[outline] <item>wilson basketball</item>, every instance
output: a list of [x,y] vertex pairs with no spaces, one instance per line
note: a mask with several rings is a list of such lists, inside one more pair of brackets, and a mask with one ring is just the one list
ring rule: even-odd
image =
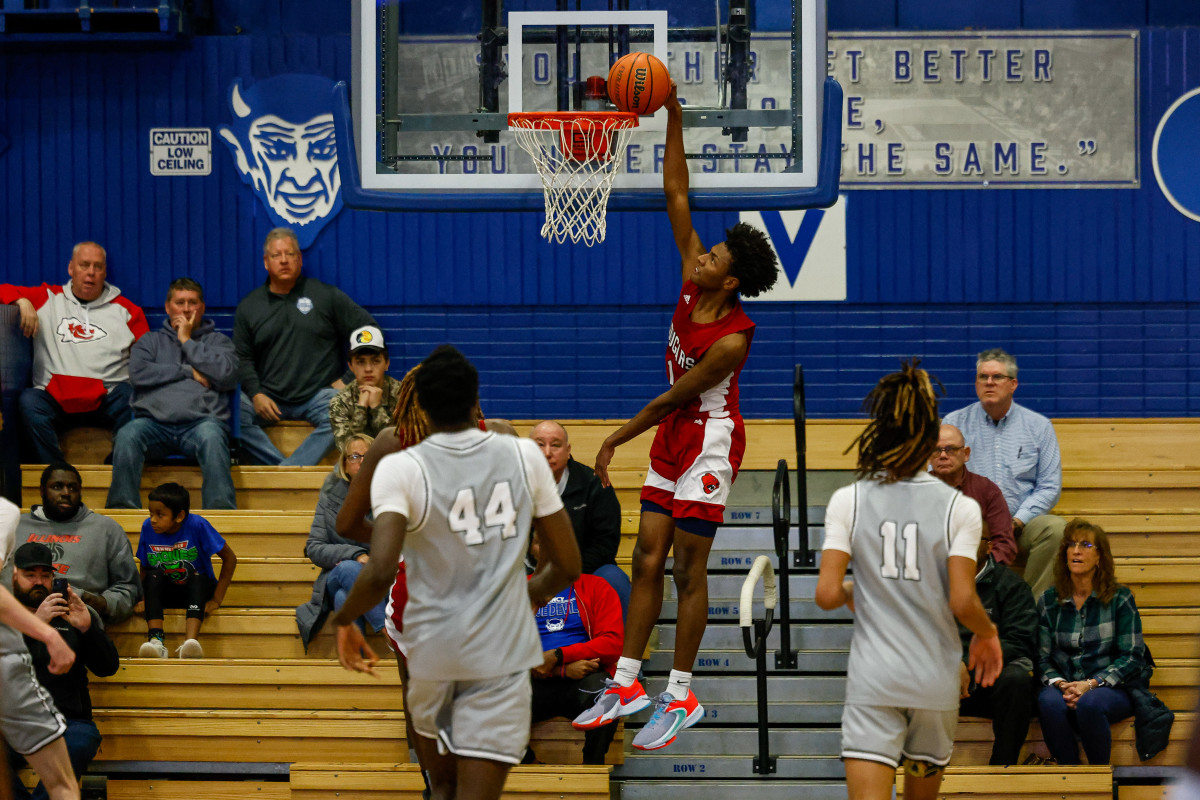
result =
[[654,114],[663,104],[669,95],[671,80],[666,66],[654,56],[647,53],[634,52],[621,57],[611,67],[607,83],[609,98],[620,111],[631,112],[641,115]]

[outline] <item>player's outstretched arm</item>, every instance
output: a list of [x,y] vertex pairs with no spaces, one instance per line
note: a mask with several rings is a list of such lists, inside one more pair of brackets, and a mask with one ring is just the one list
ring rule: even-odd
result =
[[595,471],[604,487],[612,485],[607,472],[616,447],[634,438],[657,424],[670,413],[721,382],[745,359],[749,348],[749,342],[744,332],[737,332],[721,338],[709,348],[699,362],[680,377],[668,391],[658,396],[648,404],[633,418],[606,439],[597,455]]
[[539,538],[540,553],[537,568],[527,583],[529,596],[534,609],[540,608],[550,601],[558,593],[579,577],[581,570],[581,558],[570,520],[565,510],[561,509],[547,516],[533,519]]
[[369,447],[358,472],[351,481],[342,505],[338,512],[335,525],[336,532],[340,536],[362,542],[370,542],[372,537],[372,526],[365,519],[371,508],[370,492],[373,475],[380,460],[386,455],[397,452],[401,449],[401,442],[393,427],[387,427],[381,431]]
[[667,111],[667,129],[664,153],[663,182],[667,213],[681,258],[682,279],[687,280],[696,261],[706,250],[693,227],[688,196],[690,181],[684,150],[682,131],[682,108],[677,97],[677,88],[672,81],[672,87],[665,104]]
[[974,633],[969,649],[967,669],[974,671],[975,679],[980,686],[986,687],[992,685],[1003,667],[1003,655],[997,629],[988,616],[975,590],[976,562],[972,559],[961,556],[950,556],[948,560],[949,598],[951,609],[957,620]]

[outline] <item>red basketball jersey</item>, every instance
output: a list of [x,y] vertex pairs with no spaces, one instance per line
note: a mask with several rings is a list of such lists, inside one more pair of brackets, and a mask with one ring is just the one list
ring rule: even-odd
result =
[[[722,318],[710,323],[699,324],[692,321],[690,315],[700,296],[700,289],[689,280],[684,282],[670,328],[666,353],[666,364],[669,383],[673,385],[680,376],[695,365],[713,344],[721,338],[730,334],[745,331],[749,343],[754,335],[754,324],[745,313],[740,300],[735,300],[734,308]],[[745,362],[744,358],[732,372],[716,385],[702,393],[676,412],[683,415],[723,417],[739,415],[738,398],[738,376]]]

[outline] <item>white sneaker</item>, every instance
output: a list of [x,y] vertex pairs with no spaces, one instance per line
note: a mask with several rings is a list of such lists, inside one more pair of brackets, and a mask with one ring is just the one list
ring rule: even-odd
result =
[[138,658],[153,658],[164,659],[168,658],[168,651],[162,640],[157,638],[151,638],[140,647],[138,654]]
[[177,649],[177,653],[180,658],[204,658],[204,653],[201,644],[195,639],[188,639]]

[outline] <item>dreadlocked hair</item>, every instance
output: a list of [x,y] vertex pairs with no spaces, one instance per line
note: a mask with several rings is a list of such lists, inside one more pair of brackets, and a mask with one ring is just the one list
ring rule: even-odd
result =
[[[945,393],[942,384],[919,367],[920,358],[902,362],[901,371],[884,376],[865,399],[863,408],[871,417],[871,422],[845,452],[857,447],[857,477],[861,479],[873,477],[889,483],[913,477],[923,468],[938,441],[940,425],[937,396]],[[935,393],[934,381],[938,388]]]
[[428,436],[430,423],[427,415],[418,402],[415,386],[415,376],[421,366],[419,365],[409,370],[401,381],[398,393],[398,400],[394,416],[396,435],[404,447],[412,446]]

